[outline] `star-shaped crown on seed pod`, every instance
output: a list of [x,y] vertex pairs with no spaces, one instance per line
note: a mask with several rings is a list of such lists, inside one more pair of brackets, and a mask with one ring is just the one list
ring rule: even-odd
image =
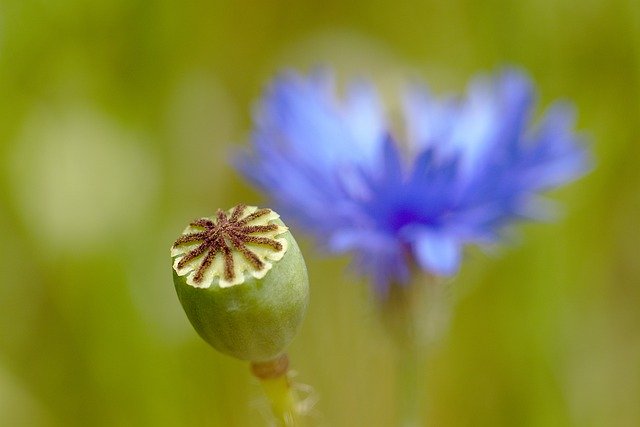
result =
[[269,209],[259,209],[253,206],[246,206],[241,204],[227,211],[218,210],[215,218],[201,218],[191,222],[172,246],[171,255],[174,259],[173,267],[178,276],[187,276],[186,283],[197,288],[208,288],[217,281],[218,285],[223,288],[243,284],[248,275],[258,279],[263,278],[272,267],[271,261],[279,261],[287,251],[287,240],[278,237],[289,229],[277,220],[280,215]]

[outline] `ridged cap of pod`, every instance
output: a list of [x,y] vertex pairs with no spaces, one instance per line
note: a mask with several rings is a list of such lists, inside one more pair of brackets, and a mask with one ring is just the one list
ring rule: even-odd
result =
[[273,210],[239,205],[227,211],[219,210],[215,216],[197,219],[189,224],[171,248],[174,285],[180,301],[191,323],[201,337],[220,352],[242,359],[256,362],[271,360],[282,354],[299,329],[307,307],[309,294],[307,270],[299,247],[288,229]]

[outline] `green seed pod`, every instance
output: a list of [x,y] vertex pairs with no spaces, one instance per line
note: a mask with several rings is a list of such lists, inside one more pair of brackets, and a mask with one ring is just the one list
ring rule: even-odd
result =
[[299,329],[308,304],[309,291],[306,265],[296,241],[274,211],[239,205],[226,212],[218,210],[216,217],[202,218],[190,223],[171,248],[174,284],[180,301],[191,323],[200,336],[217,350],[240,359],[255,362],[272,360],[282,354]]

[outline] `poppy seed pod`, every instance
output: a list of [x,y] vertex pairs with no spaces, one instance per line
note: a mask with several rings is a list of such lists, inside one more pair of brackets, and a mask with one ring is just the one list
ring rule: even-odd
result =
[[172,246],[173,280],[178,297],[191,323],[201,337],[219,351],[237,358],[254,362],[270,361],[282,354],[299,329],[308,304],[309,290],[306,266],[298,245],[278,214],[271,210],[239,205],[226,212],[219,209],[215,217],[203,218],[191,222]]

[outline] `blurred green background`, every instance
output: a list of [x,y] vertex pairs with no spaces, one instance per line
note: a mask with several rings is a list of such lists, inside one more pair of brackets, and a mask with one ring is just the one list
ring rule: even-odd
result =
[[[557,98],[573,99],[579,110],[579,128],[589,134],[597,167],[589,176],[552,195],[564,205],[564,215],[554,224],[523,224],[508,244],[488,254],[472,248],[456,285],[457,304],[450,333],[425,362],[423,383],[430,393],[424,408],[435,426],[640,426],[640,222],[640,4],[637,0],[409,1],[257,1],[202,2],[118,0],[0,0],[0,255],[3,277],[0,283],[0,426],[263,426],[267,406],[246,365],[214,352],[195,335],[179,305],[171,281],[168,248],[188,220],[237,203],[265,204],[228,164],[229,153],[247,143],[252,105],[274,73],[286,66],[304,70],[318,63],[334,66],[342,78],[356,74],[372,77],[389,97],[406,78],[423,77],[438,91],[461,91],[471,76],[509,63],[526,67],[537,82],[544,105]],[[307,256],[312,283],[312,300],[306,323],[289,351],[300,382],[314,386],[312,424],[325,426],[388,426],[394,424],[394,354],[380,327],[366,285],[345,271],[349,259],[322,258],[310,240],[297,233]]]

